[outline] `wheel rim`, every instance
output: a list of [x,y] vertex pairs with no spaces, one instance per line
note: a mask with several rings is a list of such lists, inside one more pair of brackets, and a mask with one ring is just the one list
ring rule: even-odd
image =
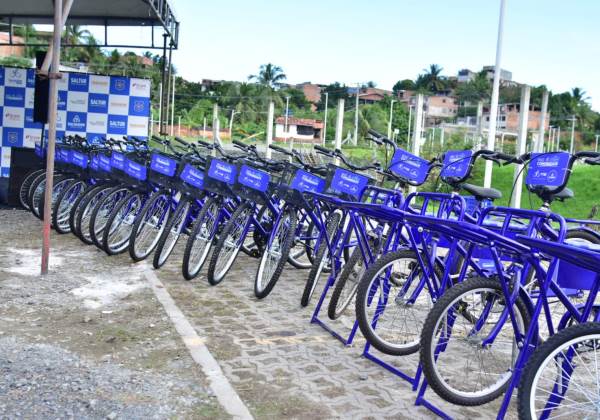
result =
[[188,211],[190,206],[189,202],[184,205],[183,209],[176,214],[177,218],[174,223],[168,234],[165,244],[161,250],[161,253],[159,257],[159,264],[164,264],[174,248],[180,236],[184,226],[187,219]]
[[[426,318],[433,305],[431,297],[426,287],[419,288],[422,278],[422,273],[415,258],[409,257],[404,257],[391,261],[382,267],[372,279],[367,293],[364,297],[365,316],[372,334],[386,346],[400,349],[412,347],[419,344],[421,331]],[[372,321],[376,321],[376,328],[372,328]]]
[[243,233],[248,218],[250,217],[251,211],[251,207],[246,207],[232,222],[234,227],[229,234],[224,240],[222,249],[217,258],[214,277],[218,281],[222,279],[233,263],[242,245],[241,236]]
[[[436,376],[444,387],[456,395],[466,398],[477,398],[488,397],[502,388],[511,377],[514,364],[518,355],[518,349],[510,320],[504,322],[502,329],[490,347],[484,349],[480,343],[496,325],[504,309],[502,293],[494,288],[482,287],[464,293],[452,301],[448,311],[437,320],[434,331],[435,337],[432,342],[438,344],[430,346],[430,356],[434,361],[433,365]],[[488,315],[480,330],[473,334],[474,321],[478,322],[484,312]],[[524,331],[524,323],[519,311],[514,311],[520,330]],[[435,357],[436,347],[445,345],[445,350]],[[469,316],[457,315],[460,312]]]
[[[351,270],[351,272],[346,280],[339,297],[335,310],[336,317],[341,316],[353,300],[356,294],[360,280],[365,270],[364,260],[360,259],[354,265]],[[358,270],[356,267],[358,264]]]
[[196,223],[201,223],[195,236],[192,240],[193,242],[188,262],[189,272],[192,274],[196,274],[201,268],[206,259],[211,247],[215,225],[217,219],[218,209],[218,204],[214,201],[207,210],[203,219]]
[[153,207],[145,214],[134,240],[133,246],[135,255],[139,258],[144,258],[148,256],[156,246],[166,226],[167,217],[166,216],[169,210],[169,200],[166,195],[162,195],[153,203]]
[[142,202],[141,196],[137,194],[132,197],[118,210],[117,215],[109,228],[107,245],[109,249],[114,252],[119,252],[123,250],[127,247],[130,238],[133,225],[135,221],[135,217],[141,206]]
[[66,232],[70,231],[70,227],[69,220],[72,207],[74,203],[77,199],[82,193],[84,188],[84,182],[79,182],[71,186],[59,204],[56,217],[57,221],[57,229]]
[[292,218],[290,214],[286,213],[277,226],[277,232],[271,242],[270,246],[267,246],[262,257],[257,278],[257,290],[260,292],[264,291],[267,286],[270,282],[282,258],[283,251],[282,247],[285,243],[287,238],[290,233],[290,227],[292,223]]
[[[597,353],[600,349],[600,334],[589,334],[584,336],[574,338],[564,343],[558,347],[546,357],[537,370],[532,384],[529,407],[532,418],[539,418],[542,414],[546,414],[548,419],[570,416],[574,418],[600,418],[600,384],[598,380],[600,376],[600,357]],[[549,397],[562,399],[562,403],[557,407],[549,405],[554,410],[544,413]],[[568,385],[565,394],[558,393],[559,389],[564,389]]]

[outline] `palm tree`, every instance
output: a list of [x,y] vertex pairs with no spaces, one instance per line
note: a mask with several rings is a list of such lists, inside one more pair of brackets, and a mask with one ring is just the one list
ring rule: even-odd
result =
[[268,63],[268,64],[260,66],[259,73],[256,75],[251,75],[247,78],[251,81],[255,81],[259,84],[273,89],[280,86],[287,77],[283,71],[281,67]]
[[434,92],[439,92],[445,90],[446,86],[446,78],[440,75],[443,69],[442,67],[436,64],[431,64],[428,69],[424,69],[424,74],[418,76],[416,83],[417,88],[424,88],[429,91]]

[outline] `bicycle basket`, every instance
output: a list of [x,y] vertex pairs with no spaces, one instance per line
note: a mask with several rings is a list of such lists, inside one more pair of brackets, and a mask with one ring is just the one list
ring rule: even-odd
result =
[[237,174],[238,174],[236,183],[231,187],[234,193],[243,199],[246,199],[259,204],[265,204],[271,195],[274,187],[273,180],[273,175],[252,165],[248,162],[236,164]]
[[361,199],[363,193],[367,186],[373,183],[374,179],[368,176],[356,173],[342,168],[330,163],[328,166],[328,172],[326,178],[326,186],[325,193],[328,194],[334,195],[348,201],[357,201]]
[[276,189],[277,195],[285,201],[306,209],[311,207],[305,198],[303,194],[313,192],[320,193],[325,190],[325,179],[311,173],[292,164],[287,164],[284,169],[281,176],[280,181]]
[[204,185],[205,175],[204,168],[199,168],[189,163],[186,162],[179,174],[177,185],[178,190],[185,194],[188,194],[193,197],[199,199],[204,196]]
[[212,157],[208,157],[206,167],[204,181],[204,190],[224,196],[235,197],[236,195],[232,190],[232,185],[235,183],[237,171],[236,165],[223,160]]
[[178,161],[171,156],[165,154],[153,152],[151,156],[150,167],[149,166],[148,177],[149,181],[162,187],[168,186],[172,182],[178,167]]

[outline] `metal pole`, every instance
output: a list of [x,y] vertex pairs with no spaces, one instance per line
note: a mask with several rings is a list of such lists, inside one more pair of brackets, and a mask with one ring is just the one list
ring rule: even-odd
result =
[[52,58],[52,62],[49,87],[49,97],[48,142],[46,168],[46,179],[44,203],[43,238],[41,268],[41,274],[44,275],[48,273],[50,245],[51,207],[53,184],[54,161],[56,134],[57,108],[58,85],[57,78],[59,73],[62,25],[62,0],[54,0],[54,24]]
[[[421,155],[420,154],[420,146],[422,134],[423,108],[424,98],[423,94],[418,94],[416,99],[415,118],[415,123],[413,135],[412,146],[412,153],[417,156]],[[411,192],[415,192],[417,187],[411,186],[410,189]]]
[[207,119],[205,116],[203,119],[203,139],[206,139],[206,133]]
[[159,136],[164,132],[164,126],[162,117],[164,113],[164,93],[166,89],[163,88],[166,87],[165,83],[167,82],[166,77],[166,63],[167,57],[166,53],[167,45],[167,40],[168,36],[165,32],[163,35],[163,53],[162,62],[160,92],[160,102],[159,107],[160,105],[159,115],[161,116],[159,119]]
[[[284,142],[287,143],[288,135],[288,125],[289,105],[289,101],[290,97],[288,96],[286,96],[286,107],[284,125]],[[290,143],[290,148],[292,148],[291,144]]]
[[413,109],[412,105],[409,105],[409,113],[408,124],[407,143],[407,148],[409,148],[410,141],[411,137],[411,132],[412,114],[412,109]]
[[326,143],[327,119],[328,113],[328,92],[325,92],[325,101],[324,120],[324,125],[322,137],[322,143],[324,147]]
[[598,140],[600,136],[600,135],[596,134],[595,137],[595,152],[598,152]]
[[174,73],[173,78],[172,86],[173,84],[172,91],[171,110],[171,136],[173,136],[174,128],[174,123],[175,103],[175,85],[176,77]]
[[[527,134],[529,115],[530,91],[530,87],[526,85],[523,85],[521,91],[521,95],[519,123],[519,129],[517,141],[516,155],[518,156],[522,155],[526,152]],[[523,173],[522,173],[523,165],[516,165],[514,171],[514,176],[513,178],[515,187],[512,196],[510,206],[516,208],[520,208],[521,202]]]
[[391,139],[392,133],[392,129],[393,111],[393,106],[396,101],[392,99],[390,103],[390,115],[388,123],[388,130],[387,135],[388,139]]
[[354,133],[353,143],[356,147],[358,140],[358,131],[359,111],[359,102],[360,86],[361,85],[357,84],[356,98],[355,109]]
[[576,119],[573,115],[571,120],[572,122],[571,130],[570,147],[570,154],[573,154],[574,152],[574,141],[575,123]]
[[561,128],[559,125],[557,133],[557,151],[559,151],[561,146],[560,143]]
[[441,132],[440,133],[440,143],[441,149],[439,150],[443,151],[444,145],[444,141],[445,131],[443,125],[440,128]]
[[231,114],[230,118],[229,127],[229,132],[230,140],[233,140],[232,135],[232,128],[234,116],[236,112],[233,108]]
[[266,140],[266,158],[269,159],[271,158],[271,150],[269,147],[273,140],[273,132],[274,110],[274,102],[271,101],[269,104],[268,113],[267,129]]
[[162,133],[162,118],[163,98],[163,86],[162,82],[160,83],[159,84],[159,102],[158,117],[159,129],[158,134],[161,135]]
[[178,136],[181,137],[181,116],[178,116]]
[[[499,87],[500,79],[503,33],[503,29],[505,10],[505,6],[506,0],[500,0],[500,14],[499,19],[495,66],[490,113],[490,124],[488,130],[488,135],[487,148],[490,150],[494,150],[496,132],[496,128],[495,124],[498,113]],[[493,161],[486,161],[485,165],[484,186],[486,188],[490,188],[492,179]]]
[[171,83],[173,79],[171,77],[172,71],[173,69],[171,63],[172,63],[171,58],[172,60],[172,45],[173,44],[169,43],[169,47],[168,70],[167,85],[166,110],[165,115],[166,119],[166,123],[168,126],[170,119],[170,108],[169,103],[171,96],[172,83]]
[[[336,123],[335,136],[334,147],[336,150],[341,149],[341,145],[343,132],[344,112],[344,102],[345,102],[343,98],[338,100],[337,117]],[[338,163],[338,158],[336,158],[334,162]]]
[[540,124],[538,136],[538,140],[536,144],[536,152],[543,152],[544,148],[545,134],[545,127],[547,115],[548,103],[549,97],[549,93],[546,89],[543,94],[542,103],[542,107],[540,117]]
[[[219,106],[216,102],[213,106],[213,119],[212,123],[213,139],[213,143],[216,143],[222,146],[219,136],[220,131],[218,114],[219,110]],[[213,149],[213,156],[216,156],[216,151],[217,150]]]

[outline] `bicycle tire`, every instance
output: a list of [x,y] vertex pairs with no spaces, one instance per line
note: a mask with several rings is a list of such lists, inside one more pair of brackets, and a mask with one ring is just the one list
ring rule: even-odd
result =
[[[118,221],[119,225],[112,229],[113,225],[118,217],[121,210],[125,206],[130,204],[133,199],[135,206],[133,212],[142,205],[143,193],[137,192],[131,192],[118,202],[112,211],[107,220],[102,239],[102,249],[110,256],[119,254],[127,250],[130,237],[130,231],[128,235],[124,235],[127,239],[121,239],[121,242],[113,243],[111,236],[114,233],[120,231],[122,226],[126,226],[129,224],[123,224],[124,219],[130,215],[131,208],[126,209],[125,215]],[[140,204],[137,206],[138,200]],[[133,217],[135,218],[135,212]]]
[[[169,219],[161,235],[153,257],[153,267],[157,269],[161,268],[166,262],[174,249],[181,235],[191,207],[191,202],[184,198],[179,204],[174,212]],[[178,224],[173,238],[171,234],[176,223]]]
[[199,258],[197,262],[193,262],[195,246],[201,230],[205,226],[204,221],[212,215],[212,220],[216,221],[218,216],[219,208],[219,203],[217,199],[213,198],[209,198],[204,204],[197,218],[193,229],[186,242],[182,264],[182,273],[185,279],[189,281],[195,278],[201,270],[205,262],[214,242],[214,237],[209,237],[215,230],[214,224],[209,228],[205,228],[204,232],[210,235],[200,239],[204,241],[204,246],[199,254]]
[[21,206],[27,210],[30,209],[28,201],[28,196],[31,185],[37,176],[45,173],[45,169],[38,169],[40,170],[35,170],[29,173],[24,179],[19,188],[19,201]]
[[[132,229],[128,250],[132,260],[136,262],[140,261],[146,258],[156,249],[169,218],[170,212],[170,198],[166,190],[160,190],[152,194],[152,195],[144,206],[136,220]],[[143,230],[147,227],[146,220],[148,213],[155,208],[157,201],[162,198],[162,199],[166,200],[166,212],[161,217],[163,218],[161,224],[162,228],[157,231],[149,246],[142,252],[138,249]]]
[[[69,183],[69,185],[57,196],[56,200],[53,204],[52,215],[52,224],[55,230],[59,234],[65,234],[71,232],[71,226],[69,222],[72,207],[85,190],[86,182],[76,179]],[[68,209],[60,208],[64,206],[64,200],[71,200],[66,205]],[[74,200],[69,194],[78,194]],[[65,214],[69,214],[68,215],[65,220]],[[78,186],[80,190],[75,190]],[[67,222],[65,227],[65,221]]]
[[[356,272],[355,267],[361,263],[364,268],[364,264],[362,254],[359,248],[355,248],[342,270],[339,277],[336,281],[330,300],[328,307],[328,316],[331,320],[335,320],[339,318],[350,304],[357,291],[360,279],[364,273]],[[351,285],[352,288],[346,299],[342,299],[342,294],[351,276],[356,277],[355,285]]]

